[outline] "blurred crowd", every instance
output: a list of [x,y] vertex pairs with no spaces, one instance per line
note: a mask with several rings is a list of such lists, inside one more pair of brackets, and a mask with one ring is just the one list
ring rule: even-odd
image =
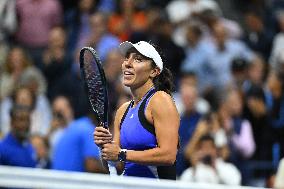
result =
[[121,85],[121,63],[123,59],[117,48],[121,41],[137,42],[142,40],[149,41],[158,46],[163,55],[164,64],[172,71],[176,87],[173,96],[181,117],[180,132],[180,147],[177,157],[177,178],[183,181],[274,187],[284,188],[283,165],[279,164],[284,155],[284,0],[278,0],[94,0],[0,0],[0,131],[1,135],[0,150],[0,164],[63,170],[106,173],[100,163],[100,155],[98,147],[94,144],[92,135],[96,122],[88,101],[80,75],[79,60],[79,50],[85,46],[91,46],[96,49],[101,59],[106,75],[109,91],[109,122],[112,123],[116,108],[131,98],[129,90]]

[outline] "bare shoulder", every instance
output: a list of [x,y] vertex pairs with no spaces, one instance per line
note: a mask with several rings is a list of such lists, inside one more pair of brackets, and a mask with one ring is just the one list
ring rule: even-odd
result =
[[149,105],[150,106],[152,111],[161,111],[161,109],[167,111],[167,110],[173,113],[176,113],[177,111],[177,109],[173,99],[170,95],[163,91],[157,91],[150,100]]
[[153,96],[150,101],[151,105],[159,105],[161,108],[161,106],[170,104],[174,105],[174,102],[172,97],[167,93],[163,91],[157,91]]

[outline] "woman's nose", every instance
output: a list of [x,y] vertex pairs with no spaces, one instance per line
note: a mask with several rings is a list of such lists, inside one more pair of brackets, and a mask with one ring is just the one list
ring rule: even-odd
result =
[[128,67],[132,65],[133,59],[131,58],[126,58],[124,61],[125,66],[129,66]]

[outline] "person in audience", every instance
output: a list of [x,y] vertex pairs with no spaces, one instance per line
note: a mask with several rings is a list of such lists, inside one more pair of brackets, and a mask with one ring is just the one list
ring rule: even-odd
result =
[[89,21],[92,14],[95,10],[97,6],[97,1],[95,0],[78,0],[80,1],[76,1],[76,7],[66,11],[65,14],[65,18],[64,25],[66,26],[67,36],[67,40],[66,42],[68,54],[73,54],[77,49],[81,49],[86,43],[91,32],[90,22]]
[[61,86],[60,85],[60,81],[64,78],[65,74],[70,74],[71,70],[72,60],[71,55],[67,54],[66,47],[66,31],[61,27],[53,27],[49,33],[49,36],[48,45],[43,54],[43,73],[47,81],[48,86],[47,89],[47,96],[50,100],[54,98],[55,96],[59,95]]
[[221,158],[218,157],[217,148],[214,141],[213,137],[209,135],[203,135],[198,141],[196,150],[194,155],[196,160],[196,162],[194,166],[187,169],[182,173],[180,180],[184,181],[200,183],[204,183],[234,185],[241,185],[241,175],[239,171],[233,164],[226,162]]
[[137,4],[140,3],[134,0],[120,0],[116,2],[117,8],[116,12],[112,13],[108,22],[108,27],[110,32],[118,37],[122,41],[129,40],[131,37],[131,35],[136,33],[137,32],[143,32],[146,30],[148,22],[147,23],[147,18],[145,12],[146,11],[141,11],[137,9]]
[[70,99],[66,96],[62,95],[58,95],[60,96],[55,97],[52,102],[52,118],[50,128],[47,136],[50,148],[50,152],[51,156],[58,141],[61,137],[65,128],[74,120],[74,112]]
[[94,48],[98,53],[102,61],[104,62],[108,53],[113,49],[117,48],[119,44],[120,40],[115,36],[109,32],[107,26],[108,18],[106,14],[98,11],[91,15],[90,20],[90,26],[91,32],[87,41],[85,45],[83,46],[90,46]]
[[179,151],[177,157],[177,174],[179,175],[189,166],[189,162],[185,160],[184,154],[185,148],[188,142],[190,141],[195,130],[198,122],[204,112],[200,111],[200,109],[198,109],[198,102],[202,101],[198,95],[197,87],[196,83],[197,83],[196,77],[194,73],[184,73],[180,79],[179,90],[183,110],[181,112],[180,125],[179,132],[180,142],[180,146]]
[[0,165],[14,166],[27,167],[36,167],[36,153],[29,140],[30,130],[30,120],[31,110],[29,106],[26,106],[15,104],[12,108],[10,112],[11,120],[11,124],[9,133],[0,141]]
[[94,132],[95,126],[95,120],[94,115],[84,117],[80,118],[68,124],[68,125],[63,131],[61,136],[55,144],[52,155],[52,169],[58,170],[75,171],[81,172],[104,173],[109,173],[103,166],[100,159],[101,155],[98,147],[93,141],[92,133]]
[[4,134],[8,133],[10,128],[9,127],[11,121],[9,113],[10,110],[13,105],[16,104],[22,105],[30,107],[31,111],[31,121],[30,132],[33,134],[39,134],[43,136],[47,134],[49,127],[50,120],[51,118],[49,106],[46,101],[41,101],[44,99],[40,99],[38,95],[29,87],[24,85],[17,86],[13,93],[10,97],[5,99],[1,104],[0,114],[1,118],[0,120],[1,126],[1,132]]
[[61,5],[59,1],[51,0],[20,0],[16,2],[16,12],[19,19],[17,30],[15,38],[17,43],[21,44],[29,53],[34,63],[38,68],[42,69],[42,54],[48,43],[48,39],[49,33],[52,28],[61,24],[63,20],[63,15]]
[[228,88],[223,94],[222,100],[219,112],[222,126],[225,130],[228,138],[228,142],[230,149],[230,155],[229,160],[237,166],[240,171],[242,175],[242,184],[248,184],[250,173],[247,165],[249,159],[253,156],[256,147],[251,124],[248,120],[244,118],[243,113],[243,100],[239,90],[234,88]]
[[266,106],[268,111],[269,121],[269,123],[275,132],[274,138],[273,136],[275,147],[274,145],[275,151],[275,152],[274,156],[276,161],[277,161],[281,160],[279,159],[284,156],[284,140],[283,136],[284,132],[284,86],[283,74],[279,73],[280,69],[276,71],[272,70],[269,75],[267,79],[267,85],[265,91],[266,102]]

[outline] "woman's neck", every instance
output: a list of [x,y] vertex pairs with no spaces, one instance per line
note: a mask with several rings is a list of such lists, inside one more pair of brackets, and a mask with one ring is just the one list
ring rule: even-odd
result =
[[141,101],[144,96],[154,85],[152,81],[151,82],[147,82],[142,86],[138,88],[132,89],[131,90],[133,97],[133,101],[134,99],[135,104],[137,104]]

